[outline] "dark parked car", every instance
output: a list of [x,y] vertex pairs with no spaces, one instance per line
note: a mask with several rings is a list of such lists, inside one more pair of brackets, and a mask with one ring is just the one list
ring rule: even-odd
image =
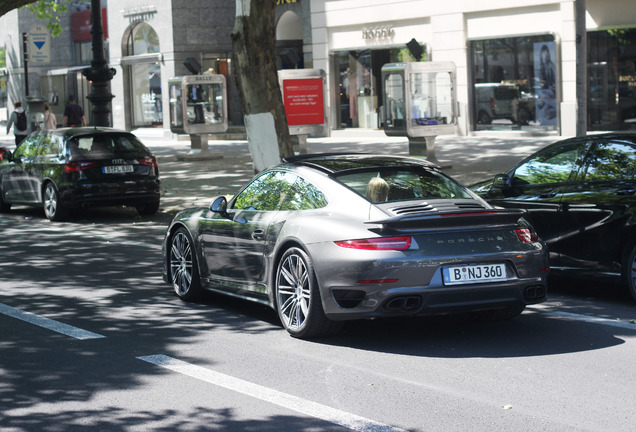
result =
[[497,210],[425,161],[412,158],[350,154],[346,155],[304,155],[288,159],[286,163],[260,173],[229,201],[224,197],[217,197],[208,208],[192,208],[180,212],[170,224],[163,244],[164,262],[163,276],[182,300],[194,300],[206,289],[261,302],[275,309],[288,332],[295,337],[308,338],[335,333],[343,320],[390,316],[444,313],[459,311],[480,311],[479,315],[502,319],[513,318],[522,312],[527,304],[543,302],[546,298],[547,252],[519,210]]
[[51,220],[60,220],[66,217],[72,209],[84,206],[109,206],[120,205],[135,206],[141,215],[152,215],[158,210],[160,199],[160,181],[157,160],[145,146],[131,133],[107,128],[84,127],[59,129],[35,132],[21,142],[14,152],[6,152],[0,162],[0,212],[8,212],[13,204],[43,206],[46,217]]
[[470,188],[495,206],[528,210],[527,218],[548,245],[550,252],[550,263],[555,275],[559,273],[583,277],[608,278],[624,282],[636,300],[636,182],[634,177],[636,166],[636,134],[599,134],[564,140],[553,144],[530,156],[504,174],[496,175],[493,180],[476,184]]

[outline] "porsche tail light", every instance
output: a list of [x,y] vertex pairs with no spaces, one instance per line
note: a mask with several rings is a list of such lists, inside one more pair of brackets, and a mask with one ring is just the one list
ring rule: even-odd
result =
[[69,162],[64,164],[64,172],[66,173],[70,173],[82,171],[96,166],[96,162]]
[[410,248],[412,240],[411,236],[400,236],[398,237],[383,237],[363,239],[336,241],[336,245],[345,248],[367,250],[406,250]]
[[515,229],[515,231],[520,240],[525,243],[534,242],[538,240],[538,236],[535,230],[531,228],[517,228],[519,229]]

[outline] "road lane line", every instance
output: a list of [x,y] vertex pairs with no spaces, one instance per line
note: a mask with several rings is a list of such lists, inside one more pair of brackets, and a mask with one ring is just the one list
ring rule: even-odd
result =
[[603,325],[605,325],[627,329],[636,331],[636,324],[629,322],[615,320],[604,318],[572,313],[559,311],[543,311],[535,309],[540,314],[552,317],[576,321],[580,321]]
[[87,340],[91,339],[104,338],[105,336],[101,335],[85,330],[31,313],[0,303],[0,313],[50,330],[68,336],[81,340]]
[[402,429],[382,424],[366,418],[304,399],[256,384],[218,372],[191,364],[168,356],[159,354],[160,355],[141,356],[136,358],[141,360],[208,383],[258,399],[313,417],[327,421],[334,424],[342,426],[354,431],[367,432],[407,432]]

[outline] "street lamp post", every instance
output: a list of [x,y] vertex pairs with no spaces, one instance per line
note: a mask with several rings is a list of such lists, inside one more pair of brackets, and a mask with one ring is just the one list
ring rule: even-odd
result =
[[92,123],[96,126],[111,126],[110,119],[110,110],[108,105],[114,97],[110,91],[109,84],[117,70],[108,67],[104,54],[103,31],[101,9],[101,0],[91,0],[91,9],[92,27],[91,31],[92,39],[92,47],[93,57],[91,63],[91,68],[84,71],[83,74],[91,83],[91,90],[87,98],[93,103],[92,114]]

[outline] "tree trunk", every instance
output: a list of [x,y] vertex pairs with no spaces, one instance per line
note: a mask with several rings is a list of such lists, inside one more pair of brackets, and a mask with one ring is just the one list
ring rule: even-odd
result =
[[282,157],[294,155],[278,79],[275,58],[275,29],[274,22],[275,0],[236,0],[236,18],[232,36],[234,61],[233,66],[245,119],[246,132],[255,170],[260,171],[268,167],[279,163]]
[[0,16],[4,15],[8,12],[18,8],[30,4],[39,0],[0,0]]

